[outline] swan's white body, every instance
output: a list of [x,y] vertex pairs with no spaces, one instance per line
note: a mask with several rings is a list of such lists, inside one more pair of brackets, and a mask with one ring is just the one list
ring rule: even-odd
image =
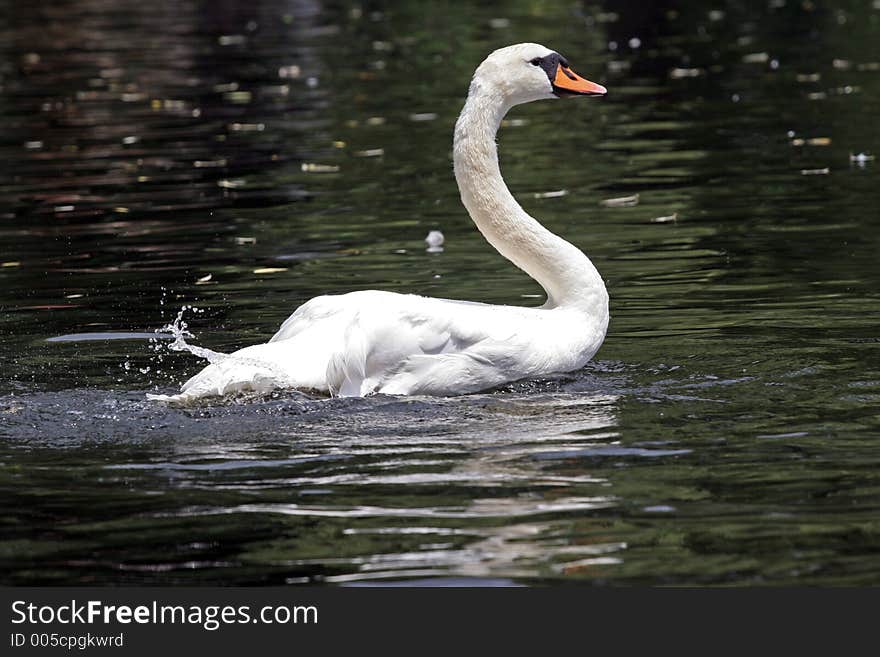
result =
[[536,44],[521,44],[495,51],[478,67],[454,132],[454,165],[463,203],[482,234],[502,254],[543,286],[548,301],[540,308],[491,305],[377,291],[365,291],[313,298],[295,311],[268,343],[246,347],[210,365],[188,381],[172,400],[181,401],[245,390],[263,391],[279,387],[313,389],[341,396],[358,396],[379,393],[399,395],[452,395],[479,391],[514,380],[579,369],[596,353],[604,338],[609,320],[607,291],[595,267],[579,249],[544,228],[521,208],[503,183],[494,138],[503,116],[516,104],[554,96],[558,89],[535,62],[562,61],[567,72],[567,64],[556,53]]

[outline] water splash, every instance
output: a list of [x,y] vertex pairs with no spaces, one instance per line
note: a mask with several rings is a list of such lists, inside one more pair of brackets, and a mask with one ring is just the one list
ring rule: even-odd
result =
[[172,351],[185,351],[204,359],[213,364],[219,363],[231,357],[231,355],[190,344],[185,339],[195,337],[188,329],[188,324],[184,319],[184,315],[188,310],[195,314],[204,313],[203,309],[189,305],[182,306],[174,320],[160,329],[156,329],[156,333],[166,336],[170,335],[174,340],[170,343],[162,343],[158,339],[154,339],[154,349],[158,351],[165,348]]

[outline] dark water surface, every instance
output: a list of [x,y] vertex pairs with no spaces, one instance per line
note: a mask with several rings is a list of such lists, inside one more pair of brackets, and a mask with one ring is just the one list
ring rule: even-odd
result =
[[[491,3],[251,1],[62,1],[0,4],[0,558],[4,583],[421,583],[880,584],[880,178],[880,4],[868,2],[725,1],[698,3],[531,1]],[[203,364],[146,337],[172,320],[183,307],[196,343],[222,352],[267,339],[294,308],[316,294],[376,288],[501,303],[536,304],[540,288],[484,244],[460,204],[451,169],[451,131],[474,66],[495,47],[528,39],[563,51],[578,71],[610,88],[606,99],[539,103],[514,109],[499,136],[504,176],[527,210],[588,252],[608,282],[613,317],[606,343],[586,370],[461,398],[314,399],[294,392],[181,409],[145,401],[146,392],[170,392]],[[443,253],[426,253],[423,238],[433,228],[447,235]],[[600,205],[600,201],[638,195],[636,205]]]

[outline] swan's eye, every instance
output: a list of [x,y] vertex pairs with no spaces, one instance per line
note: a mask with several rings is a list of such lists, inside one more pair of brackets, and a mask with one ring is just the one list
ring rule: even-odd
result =
[[535,66],[540,66],[542,62],[541,58],[535,58],[531,60],[530,63]]

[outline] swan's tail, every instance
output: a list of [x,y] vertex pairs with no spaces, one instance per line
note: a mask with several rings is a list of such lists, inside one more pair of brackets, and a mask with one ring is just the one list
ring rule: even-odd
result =
[[226,361],[221,363],[210,364],[183,385],[180,393],[172,395],[148,395],[149,399],[174,403],[185,404],[209,397],[219,397],[246,392],[264,394],[278,388],[287,387],[269,367],[254,364]]
[[312,377],[294,375],[298,370],[307,375],[297,365],[306,359],[298,359],[299,346],[294,339],[272,343],[254,345],[216,359],[184,384],[179,393],[172,395],[148,395],[149,399],[179,404],[185,404],[209,397],[219,397],[241,393],[251,393],[264,394],[280,388],[322,389],[326,387]]

